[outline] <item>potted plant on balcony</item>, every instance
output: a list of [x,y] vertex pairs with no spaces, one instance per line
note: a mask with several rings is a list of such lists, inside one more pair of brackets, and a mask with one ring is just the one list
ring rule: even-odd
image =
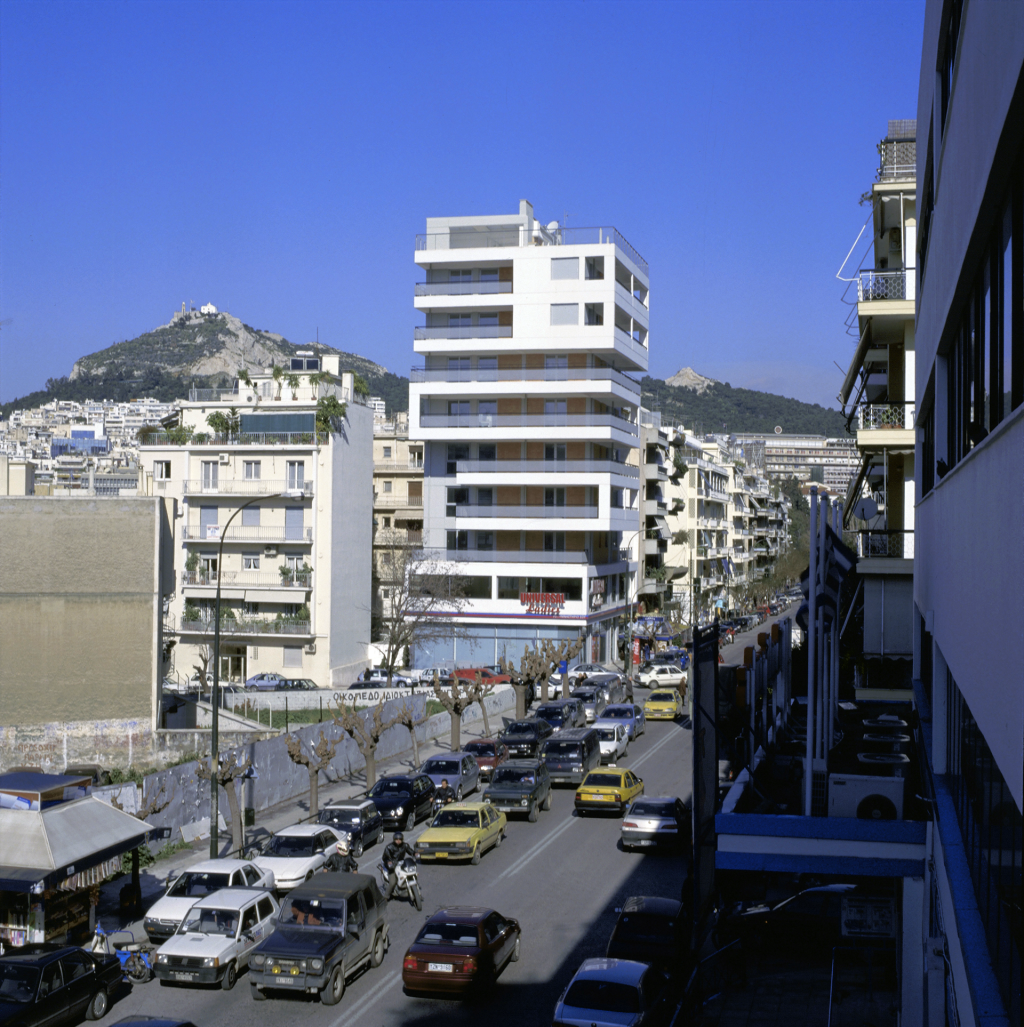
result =
[[296,374],[292,373],[287,376],[287,384],[291,391],[293,401],[298,400],[298,390],[300,386],[300,377]]
[[197,622],[202,619],[200,608],[194,603],[190,601],[186,601],[184,608],[182,619],[184,623]]
[[304,562],[301,567],[297,568],[295,575],[295,581],[297,585],[308,586],[311,580],[312,568],[308,563]]
[[284,368],[276,364],[272,368],[272,377],[277,386],[277,392],[274,398],[279,401],[281,397],[284,375]]
[[198,571],[200,560],[199,552],[192,551],[187,557],[185,563],[185,570],[187,575],[186,584],[197,584],[201,583],[198,578]]
[[312,396],[315,400],[319,395],[319,386],[332,380],[333,376],[325,370],[321,370],[308,374],[308,382],[312,391]]
[[285,565],[278,567],[283,587],[284,586],[291,586],[294,572],[292,567]]

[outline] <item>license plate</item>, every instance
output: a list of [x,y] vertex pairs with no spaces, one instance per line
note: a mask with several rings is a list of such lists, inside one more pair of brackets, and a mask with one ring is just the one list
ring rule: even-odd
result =
[[281,976],[274,979],[274,986],[278,986],[282,985],[287,986],[304,986],[304,983],[301,978],[289,976]]
[[453,964],[447,963],[428,963],[428,972],[442,972],[449,973],[453,972]]
[[447,858],[449,854],[446,852],[436,852],[432,854],[437,858]]
[[174,972],[172,975],[175,980],[188,981],[192,981],[195,975],[189,972]]
[[629,843],[639,846],[651,846],[655,843],[650,839],[643,839]]
[[506,813],[516,812],[518,808],[512,807],[498,806],[499,811]]

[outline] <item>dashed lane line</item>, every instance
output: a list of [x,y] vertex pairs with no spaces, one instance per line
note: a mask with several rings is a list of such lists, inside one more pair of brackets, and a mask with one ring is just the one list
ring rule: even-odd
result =
[[375,986],[353,1006],[345,1010],[333,1023],[330,1027],[346,1027],[354,1022],[365,1012],[368,1007],[377,1001],[383,994],[397,983],[400,975],[397,971],[393,971],[381,979],[379,983]]

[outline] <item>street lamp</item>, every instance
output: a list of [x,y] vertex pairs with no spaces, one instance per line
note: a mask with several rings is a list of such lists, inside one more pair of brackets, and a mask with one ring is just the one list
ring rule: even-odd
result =
[[278,498],[299,499],[306,493],[300,489],[287,489],[282,492],[253,498],[236,509],[219,532],[220,538],[217,563],[217,583],[215,603],[214,648],[213,658],[214,666],[214,677],[211,695],[212,716],[211,729],[211,796],[210,859],[218,859],[219,783],[219,708],[220,698],[219,679],[221,587],[223,569],[223,550],[228,528],[241,511],[262,500],[273,500]]

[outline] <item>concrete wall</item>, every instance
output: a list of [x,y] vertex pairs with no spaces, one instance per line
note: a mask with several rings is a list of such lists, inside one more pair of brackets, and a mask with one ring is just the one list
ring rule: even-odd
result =
[[28,725],[62,721],[102,721],[115,717],[153,721],[157,708],[157,689],[162,663],[160,558],[166,524],[163,501],[155,498],[61,498],[28,496],[0,498],[0,693],[3,699],[0,717],[4,725]]

